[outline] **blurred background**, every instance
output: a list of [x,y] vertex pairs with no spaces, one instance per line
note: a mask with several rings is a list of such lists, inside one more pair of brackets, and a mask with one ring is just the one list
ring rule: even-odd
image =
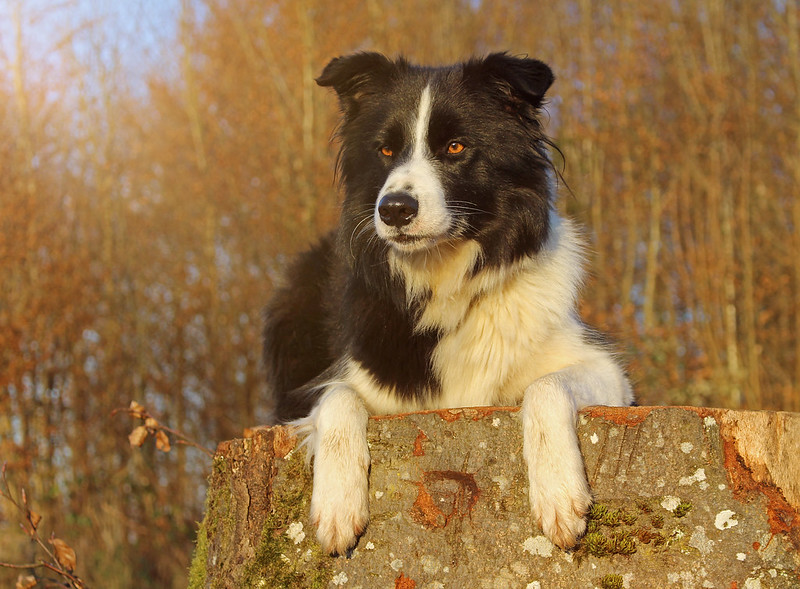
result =
[[[136,399],[161,420],[210,449],[266,417],[260,362],[260,312],[286,259],[335,224],[339,197],[334,179],[336,99],[312,81],[331,57],[356,50],[376,50],[433,64],[502,49],[548,61],[558,76],[547,105],[547,128],[565,155],[562,208],[589,226],[593,268],[582,311],[587,322],[610,332],[630,367],[640,404],[681,404],[800,411],[800,8],[798,0],[641,2],[637,0],[539,2],[506,0],[337,0],[0,0],[0,453],[12,491],[24,486],[45,538],[53,530],[77,552],[79,576],[95,588],[183,587],[212,461],[196,449],[180,447],[161,453],[150,442],[132,449],[127,438],[135,420],[110,412]],[[33,562],[38,554],[8,502],[0,499],[0,562]],[[11,586],[20,572],[0,567],[0,585]]]

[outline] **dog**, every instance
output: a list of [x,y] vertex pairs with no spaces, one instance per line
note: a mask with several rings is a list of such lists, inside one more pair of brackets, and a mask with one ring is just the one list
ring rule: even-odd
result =
[[315,82],[336,91],[341,107],[339,173],[345,192],[339,228],[291,264],[286,284],[276,289],[265,311],[264,360],[277,421],[296,425],[314,458],[311,516],[321,548],[333,555],[348,554],[369,522],[368,475],[370,460],[366,431],[369,415],[455,407],[520,404],[532,516],[549,540],[564,550],[574,546],[585,530],[585,515],[592,501],[576,433],[577,410],[587,405],[629,405],[633,399],[631,385],[612,351],[576,315],[577,296],[583,280],[584,246],[579,228],[554,209],[559,175],[550,157],[555,145],[544,134],[540,117],[545,94],[555,77],[542,61],[498,53],[446,67],[423,67],[368,51],[333,59]]

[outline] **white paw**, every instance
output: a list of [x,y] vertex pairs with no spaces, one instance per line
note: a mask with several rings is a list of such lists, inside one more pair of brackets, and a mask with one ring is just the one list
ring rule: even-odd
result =
[[323,550],[330,554],[344,555],[355,546],[359,535],[364,531],[369,519],[368,486],[368,473],[370,461],[366,430],[368,416],[363,404],[352,390],[344,386],[332,386],[324,395],[307,420],[311,423],[309,441],[314,457],[314,471],[311,507],[311,522],[317,529],[317,538]]
[[534,519],[549,540],[562,549],[567,549],[573,547],[584,533],[586,528],[585,516],[592,502],[592,498],[588,485],[584,479],[581,484],[571,488],[575,481],[564,481],[553,486],[539,482],[536,486],[531,488],[530,495],[531,506]]
[[333,555],[345,555],[356,544],[358,537],[365,529],[369,519],[367,463],[361,465],[351,464],[346,468],[340,470],[337,464],[326,464],[334,461],[327,461],[318,454],[315,459],[314,472],[314,483],[311,504],[311,522],[317,529],[317,539],[322,549],[327,553]]
[[585,516],[592,501],[591,492],[586,477],[575,428],[575,406],[570,392],[573,382],[563,373],[555,373],[537,380],[527,389],[523,405],[523,452],[528,466],[529,494],[533,516],[547,538],[563,549],[574,547],[586,528]]

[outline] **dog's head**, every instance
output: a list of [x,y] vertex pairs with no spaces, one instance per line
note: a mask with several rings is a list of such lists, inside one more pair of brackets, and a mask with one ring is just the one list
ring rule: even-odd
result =
[[549,210],[554,190],[552,166],[539,119],[540,106],[554,77],[549,67],[540,61],[498,53],[453,66],[432,68],[415,66],[402,59],[393,61],[378,53],[361,53],[331,60],[316,83],[336,89],[342,108],[340,171],[346,190],[342,225],[350,244],[374,244],[374,237],[401,254],[413,254],[461,239],[478,239],[489,262],[495,254],[506,261],[540,248],[547,235]]

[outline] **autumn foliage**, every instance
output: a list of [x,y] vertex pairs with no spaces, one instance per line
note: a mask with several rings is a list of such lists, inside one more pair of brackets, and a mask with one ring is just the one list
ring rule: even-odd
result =
[[[0,453],[12,488],[25,488],[54,539],[50,549],[70,560],[57,538],[77,555],[77,575],[92,587],[183,587],[196,523],[201,517],[208,458],[201,452],[175,444],[164,423],[208,448],[265,419],[266,410],[259,364],[261,309],[287,257],[336,223],[338,195],[334,174],[336,148],[329,140],[336,123],[336,100],[312,81],[331,57],[355,50],[373,49],[427,63],[450,61],[496,49],[529,54],[550,63],[557,75],[547,110],[547,128],[564,154],[562,207],[588,225],[593,269],[583,310],[586,321],[612,333],[630,367],[641,404],[693,404],[800,411],[800,2],[783,2],[590,2],[440,1],[182,0],[170,24],[146,19],[148,2],[131,2],[142,35],[158,30],[160,40],[134,46],[67,2],[43,11],[39,3],[16,1],[4,14],[0,76]],[[38,548],[29,543],[8,506],[0,502],[0,561],[30,562]],[[134,399],[149,408],[153,421],[111,412]],[[18,571],[0,570],[0,583],[17,581]]]

